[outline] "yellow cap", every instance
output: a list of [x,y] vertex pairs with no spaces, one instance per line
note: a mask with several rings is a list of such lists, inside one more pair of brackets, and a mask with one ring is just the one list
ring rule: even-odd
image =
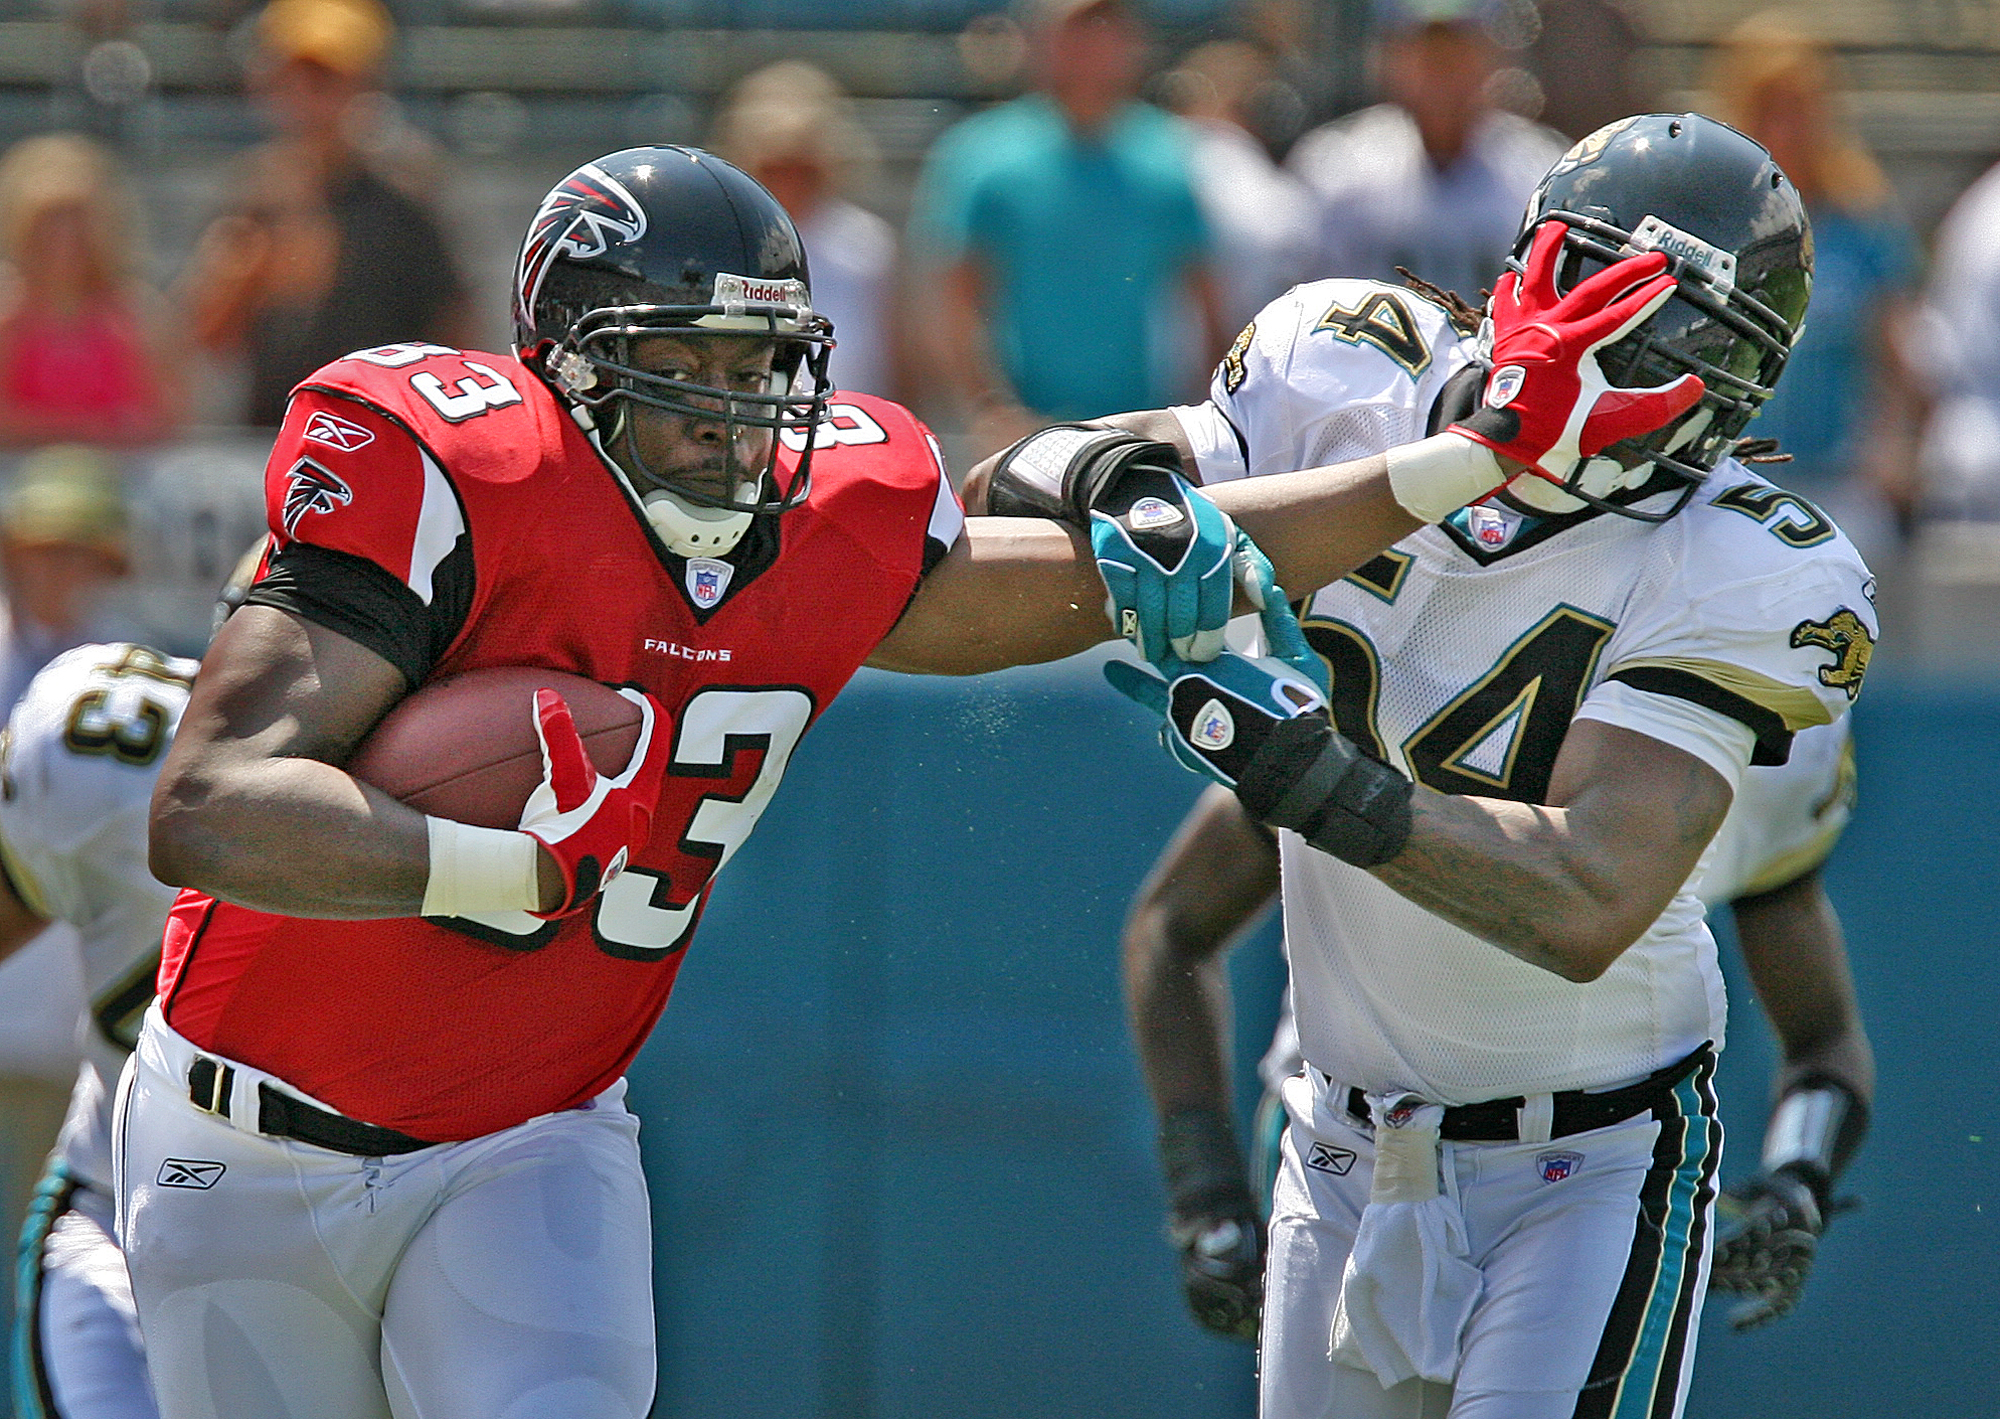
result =
[[103,452],[80,445],[56,445],[39,450],[24,460],[14,483],[0,499],[0,532],[15,544],[84,546],[94,548],[122,561],[126,551],[127,516],[115,467]]
[[275,0],[258,16],[257,36],[265,53],[279,60],[302,60],[316,63],[338,73],[357,78],[370,76],[380,70],[394,36],[394,21],[379,0]]

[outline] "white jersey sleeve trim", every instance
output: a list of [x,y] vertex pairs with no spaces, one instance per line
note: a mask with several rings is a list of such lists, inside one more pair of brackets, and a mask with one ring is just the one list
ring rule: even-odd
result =
[[1178,421],[1194,452],[1196,464],[1196,480],[1204,486],[1244,478],[1248,473],[1239,436],[1222,411],[1211,401],[1195,406],[1171,406],[1170,411]]
[[965,527],[965,514],[954,492],[942,451],[934,437],[926,433],[926,440],[938,473],[938,485],[927,528],[927,538],[947,552],[957,543]]
[[411,552],[409,587],[427,607],[433,602],[435,571],[456,546],[466,529],[456,496],[440,467],[427,451],[422,456],[424,483],[422,502]]
[[1722,776],[1734,793],[1742,781],[1756,743],[1755,733],[1740,721],[1680,698],[1643,691],[1616,681],[1605,681],[1592,690],[1575,717],[1589,719],[1641,733],[1696,756]]

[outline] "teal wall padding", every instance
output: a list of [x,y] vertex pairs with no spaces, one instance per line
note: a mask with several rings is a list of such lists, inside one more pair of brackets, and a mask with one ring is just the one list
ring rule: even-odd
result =
[[[961,682],[864,674],[805,741],[763,825],[722,878],[665,1020],[632,1073],[656,1217],[662,1416],[810,1419],[1106,1419],[1251,1415],[1255,1389],[1248,1349],[1201,1333],[1184,1317],[1162,1228],[1150,1120],[1119,999],[1116,938],[1129,895],[1199,787],[1155,745],[1145,720],[1083,661]],[[1695,1419],[1819,1419],[1898,1412],[1914,1398],[1935,1414],[2000,1414],[2000,1044],[1996,1032],[2000,763],[2000,696],[1877,685],[1860,708],[1863,804],[1831,870],[1883,1069],[1877,1126],[1849,1184],[1868,1204],[1836,1225],[1805,1303],[1792,1319],[1748,1337],[1729,1334],[1712,1307],[1689,1413]],[[1726,1178],[1753,1167],[1770,1059],[1736,972],[1737,1028],[1719,1076],[1730,1133]],[[1255,1099],[1250,1067],[1269,1032],[1283,969],[1269,924],[1235,954],[1241,1103]]]

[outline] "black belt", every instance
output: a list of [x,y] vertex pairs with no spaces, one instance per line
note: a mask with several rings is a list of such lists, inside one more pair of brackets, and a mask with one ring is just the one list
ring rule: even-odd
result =
[[[1553,1094],[1552,1139],[1618,1124],[1649,1110],[1678,1083],[1703,1064],[1713,1059],[1713,1046],[1706,1043],[1688,1056],[1622,1088],[1598,1092],[1571,1090]],[[1468,1142],[1519,1142],[1519,1112],[1527,1103],[1522,1095],[1445,1108],[1439,1136],[1446,1140]],[[1364,1091],[1357,1087],[1349,1089],[1345,1106],[1352,1117],[1368,1123],[1372,1119]]]
[[[387,1128],[367,1124],[315,1107],[260,1082],[258,1088],[259,1110],[257,1131],[268,1136],[287,1138],[355,1156],[374,1157],[404,1154],[436,1145]],[[189,1098],[198,1109],[229,1119],[234,1068],[210,1057],[197,1055],[188,1070]]]

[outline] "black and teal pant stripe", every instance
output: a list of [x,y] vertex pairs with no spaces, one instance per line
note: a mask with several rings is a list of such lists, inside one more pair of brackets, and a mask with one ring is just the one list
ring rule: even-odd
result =
[[1575,1419],[1671,1419],[1691,1350],[1723,1138],[1713,1086],[1714,1054],[1704,1051],[1699,1063],[1652,1110],[1661,1128],[1640,1196],[1632,1250],[1587,1381],[1574,1410]]
[[60,1419],[47,1374],[41,1342],[41,1314],[44,1246],[58,1219],[68,1210],[76,1184],[63,1163],[53,1159],[38,1185],[24,1223],[17,1252],[14,1329],[11,1337],[13,1406],[15,1419]]

